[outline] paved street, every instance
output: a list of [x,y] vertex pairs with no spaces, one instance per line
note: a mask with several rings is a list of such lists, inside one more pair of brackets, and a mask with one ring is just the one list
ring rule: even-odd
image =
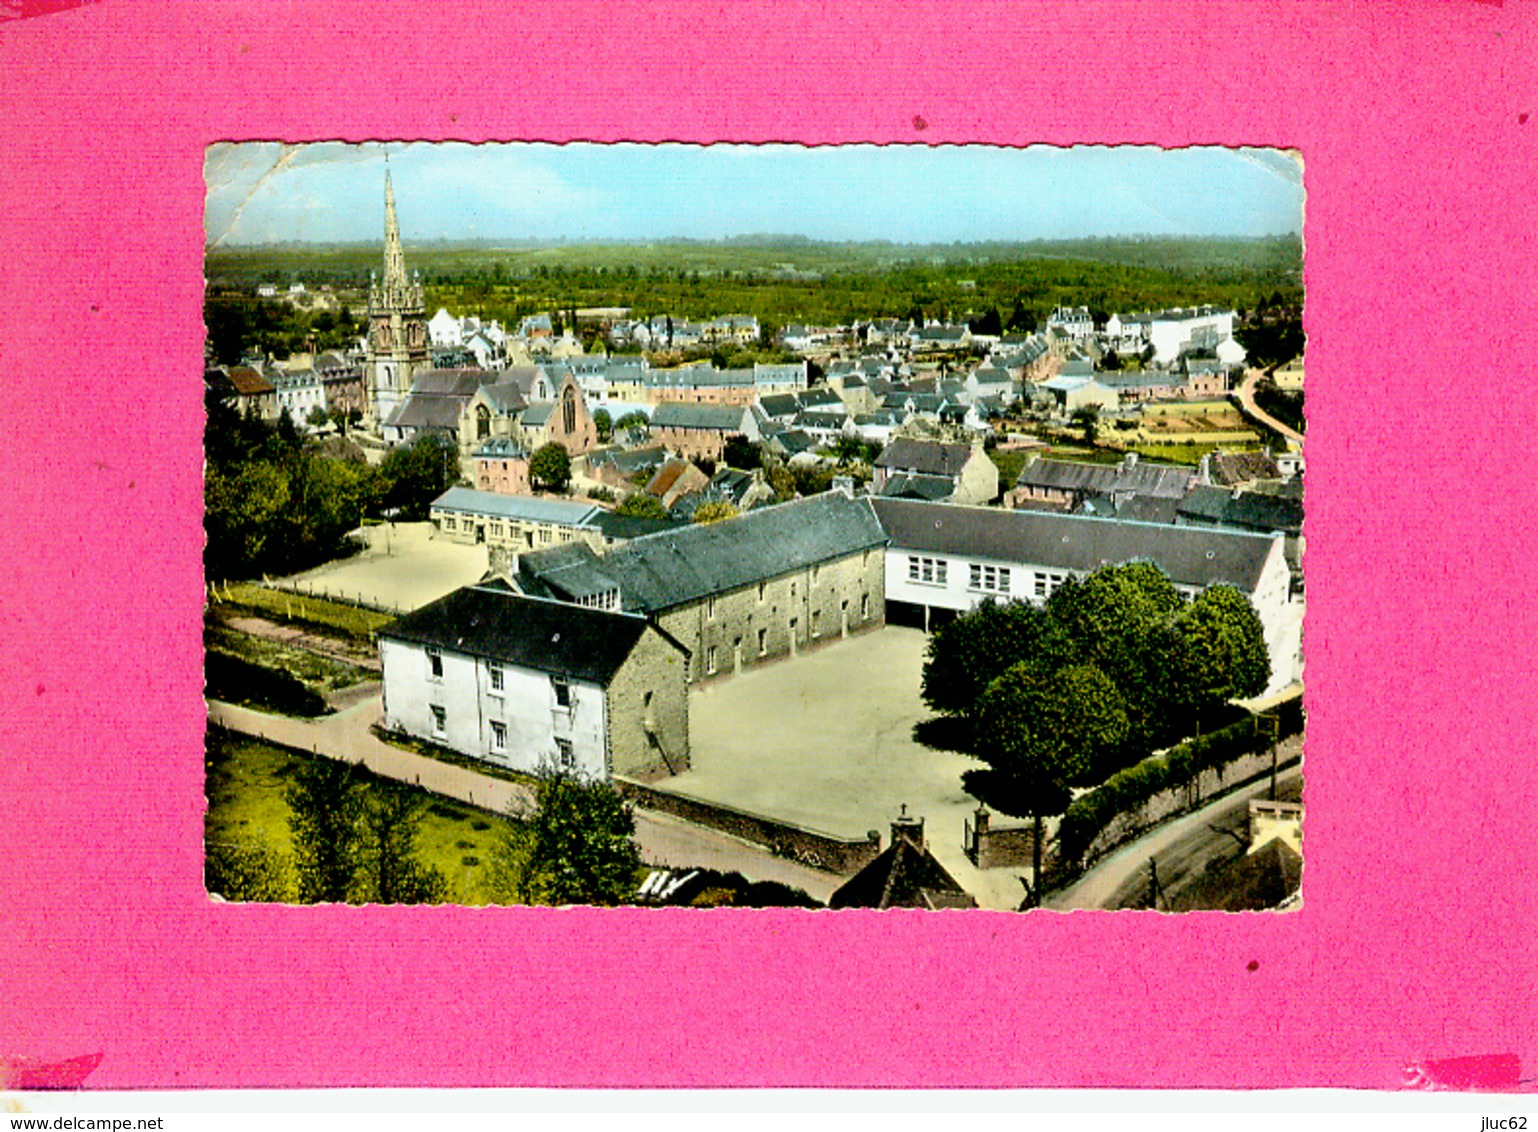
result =
[[[208,705],[209,722],[240,732],[330,757],[362,763],[380,775],[419,785],[426,789],[491,811],[506,812],[513,800],[527,795],[522,786],[433,759],[382,742],[369,730],[382,711],[377,685],[364,685],[373,691],[344,710],[313,722],[211,701]],[[750,880],[778,881],[801,889],[824,901],[845,879],[777,857],[759,847],[730,836],[647,811],[636,810],[636,835],[644,861],[650,864],[713,868],[724,872],[737,870]]]
[[[1076,883],[1047,897],[1046,906],[1055,910],[1094,909],[1144,906],[1150,856],[1158,859],[1161,884],[1167,892],[1178,890],[1184,881],[1198,875],[1208,860],[1238,847],[1228,835],[1214,833],[1211,827],[1234,829],[1244,827],[1249,799],[1266,796],[1270,779],[1264,779],[1217,799],[1200,809],[1164,824],[1106,856]],[[1295,758],[1301,752],[1302,736],[1294,736],[1279,745],[1280,759]],[[1279,774],[1279,787],[1301,784],[1301,765],[1295,765]]]
[[1254,400],[1254,389],[1263,374],[1261,370],[1249,369],[1245,379],[1235,392],[1246,411],[1287,439],[1300,445],[1304,443],[1304,437],[1298,432],[1274,418],[1258,407]]

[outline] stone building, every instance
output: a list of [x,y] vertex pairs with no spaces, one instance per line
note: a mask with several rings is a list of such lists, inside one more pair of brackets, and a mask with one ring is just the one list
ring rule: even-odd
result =
[[661,629],[640,615],[596,610],[515,594],[503,585],[465,587],[384,627],[377,636],[383,673],[384,725],[495,765],[526,772],[557,770],[603,781],[616,774],[647,779],[688,769],[687,649]]
[[884,623],[886,538],[867,502],[831,492],[749,512],[734,519],[637,538],[604,554],[581,542],[521,556],[514,584],[522,591],[565,601],[646,614],[690,652],[690,680],[704,680],[807,649]]
[[365,353],[364,380],[369,403],[366,410],[377,424],[388,420],[410,391],[416,374],[431,367],[423,288],[418,277],[407,278],[391,179],[387,168],[385,178],[385,230],[384,271],[382,283],[371,280],[368,301],[369,328]]

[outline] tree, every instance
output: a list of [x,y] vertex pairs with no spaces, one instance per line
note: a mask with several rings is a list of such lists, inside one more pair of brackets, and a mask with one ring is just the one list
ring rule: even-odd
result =
[[758,445],[739,434],[732,434],[726,438],[723,450],[722,461],[727,467],[743,470],[751,470],[762,466],[762,453]]
[[1070,422],[1082,429],[1085,443],[1089,445],[1094,445],[1098,432],[1099,408],[1093,405],[1084,405],[1075,409],[1070,416]]
[[230,901],[280,903],[293,901],[292,886],[286,857],[258,840],[250,844],[211,842],[206,845],[205,866],[205,888],[211,894],[216,894]]
[[420,791],[392,781],[381,779],[374,781],[361,809],[355,899],[384,904],[440,903],[447,898],[447,882],[440,871],[416,859],[416,845],[420,824],[427,807],[426,796]]
[[541,777],[536,788],[536,810],[532,815],[520,811],[512,816],[529,827],[527,837],[512,835],[503,855],[509,866],[502,874],[507,896],[529,903],[560,905],[616,905],[627,901],[635,891],[640,860],[634,837],[634,818],[630,807],[607,782],[583,780],[567,772],[550,772]]
[[363,806],[363,776],[355,764],[327,759],[319,759],[304,764],[291,780],[284,794],[290,808],[289,823],[294,849],[298,896],[300,903],[345,902],[351,897],[358,868],[358,828]]
[[622,432],[638,426],[644,430],[649,424],[649,419],[645,412],[634,410],[623,414],[614,424],[614,432]]
[[449,435],[428,431],[418,436],[408,445],[392,450],[380,465],[381,505],[386,509],[397,509],[405,519],[419,521],[427,518],[431,503],[457,482],[459,477],[458,446]]
[[614,431],[614,423],[611,415],[607,409],[598,408],[591,414],[596,428],[598,440],[602,443],[606,443],[612,438]]
[[569,482],[571,474],[571,461],[564,447],[559,442],[550,442],[539,448],[531,457],[529,463],[529,475],[537,489],[552,491],[563,491]]
[[1061,625],[1044,609],[1021,602],[998,603],[990,600],[942,627],[929,638],[920,692],[925,703],[938,712],[970,718],[979,698],[994,680],[1016,665],[1027,663],[1049,672],[1069,662],[1073,655],[1072,644]]
[[1248,598],[1232,586],[1218,585],[1208,587],[1181,612],[1175,623],[1180,640],[1180,680],[1200,725],[1201,713],[1234,698],[1259,695],[1269,683],[1271,672],[1263,625]]
[[696,508],[692,517],[692,523],[704,525],[734,518],[740,514],[738,507],[728,500],[713,500],[702,503]]
[[1032,905],[1039,905],[1042,885],[1043,818],[1064,812],[1070,800],[1069,785],[1086,777],[1127,739],[1128,723],[1123,701],[1110,679],[1092,665],[1069,666],[1049,675],[1036,665],[1018,664],[994,681],[979,700],[978,752],[990,769],[970,771],[963,775],[964,787],[984,802],[1009,815],[1032,819],[1034,829]]
[[616,508],[615,513],[623,516],[646,519],[668,519],[668,511],[656,497],[644,491],[639,491],[631,494]]

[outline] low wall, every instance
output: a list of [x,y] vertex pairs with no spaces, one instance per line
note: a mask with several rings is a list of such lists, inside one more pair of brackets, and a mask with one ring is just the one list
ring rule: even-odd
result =
[[[1204,770],[1189,786],[1169,788],[1155,795],[1136,808],[1120,813],[1099,832],[1084,854],[1083,865],[1087,867],[1105,854],[1169,817],[1196,808],[1205,801],[1255,777],[1270,771],[1272,754],[1268,749],[1239,757],[1221,768]],[[1298,760],[1294,758],[1277,763],[1279,769]]]
[[613,783],[622,796],[640,807],[667,814],[695,824],[718,830],[770,849],[774,853],[810,867],[841,875],[854,875],[880,853],[880,836],[874,831],[864,839],[847,839],[806,829],[786,822],[723,805],[660,790],[636,780],[614,775]]

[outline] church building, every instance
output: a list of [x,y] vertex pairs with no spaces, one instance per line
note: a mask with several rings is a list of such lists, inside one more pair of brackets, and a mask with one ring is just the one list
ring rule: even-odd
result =
[[385,176],[385,232],[384,271],[382,283],[371,274],[368,308],[369,328],[365,352],[365,385],[368,402],[366,411],[376,427],[388,420],[412,388],[413,377],[431,366],[423,287],[417,274],[408,279],[401,243],[392,183],[387,168]]

